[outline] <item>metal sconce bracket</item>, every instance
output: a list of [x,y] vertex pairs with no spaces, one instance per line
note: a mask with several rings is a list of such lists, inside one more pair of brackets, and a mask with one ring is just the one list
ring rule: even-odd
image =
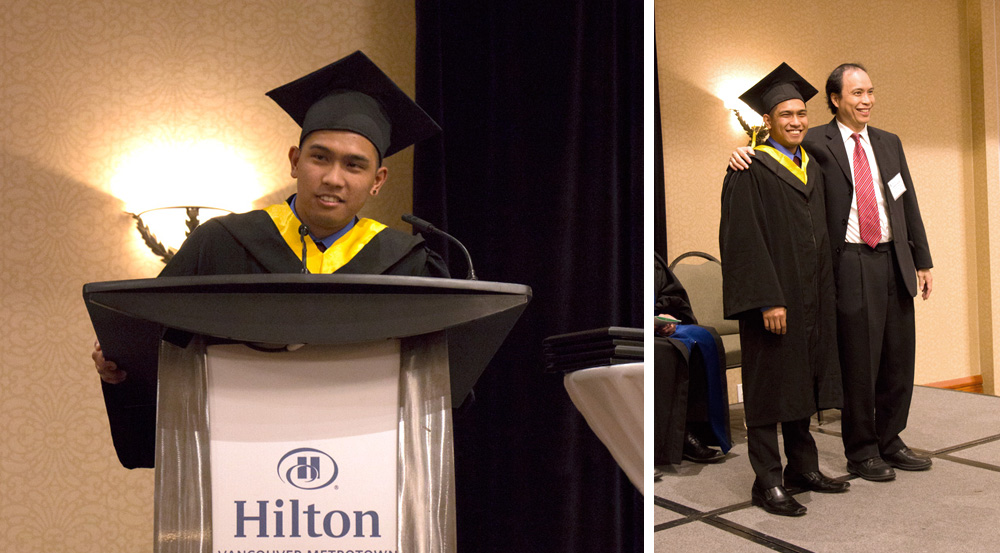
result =
[[142,219],[143,215],[153,211],[179,209],[184,209],[187,217],[185,223],[187,230],[185,237],[189,236],[192,231],[200,225],[199,216],[201,209],[208,209],[231,212],[225,209],[205,206],[173,206],[148,209],[137,214],[126,211],[136,222],[136,228],[148,248],[156,255],[160,257],[164,264],[168,263],[176,253],[175,249],[169,248],[160,242],[150,228]]

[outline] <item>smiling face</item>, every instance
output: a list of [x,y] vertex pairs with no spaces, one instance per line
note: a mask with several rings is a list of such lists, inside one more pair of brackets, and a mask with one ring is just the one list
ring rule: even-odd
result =
[[855,132],[861,132],[868,123],[874,101],[874,91],[872,83],[867,73],[862,70],[854,69],[846,71],[843,75],[842,87],[840,94],[830,94],[830,100],[837,108],[836,119]]
[[379,166],[377,150],[370,141],[358,134],[349,131],[321,130],[310,133],[299,147],[292,147],[289,153],[292,177],[297,179],[296,213],[315,237],[321,239],[331,235],[345,227],[361,209],[369,197],[377,194],[387,177],[387,168]]
[[772,109],[771,113],[763,116],[763,120],[769,131],[770,137],[783,146],[793,151],[803,140],[808,128],[808,122],[805,104],[801,99],[790,99],[780,103]]

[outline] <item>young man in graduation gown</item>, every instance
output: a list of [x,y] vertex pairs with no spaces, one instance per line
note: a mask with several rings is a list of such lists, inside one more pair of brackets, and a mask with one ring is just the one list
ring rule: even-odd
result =
[[[788,487],[827,493],[846,492],[848,483],[828,478],[819,471],[817,447],[809,431],[810,418],[818,409],[841,408],[842,398],[836,339],[836,307],[831,255],[827,232],[822,172],[800,146],[808,128],[805,102],[818,92],[784,63],[739,98],[762,115],[771,138],[758,148],[757,162],[746,171],[728,171],[723,186],[720,237],[725,317],[740,320],[744,398],[750,461],[756,476],[751,493],[752,503],[772,513],[787,516],[802,516],[807,510],[789,494]],[[781,424],[787,467],[782,471],[776,425]]]
[[[270,273],[301,273],[304,267],[311,273],[372,274],[448,277],[444,261],[426,246],[422,238],[397,231],[373,220],[356,217],[368,198],[376,196],[388,178],[388,169],[381,164],[384,158],[440,131],[437,124],[360,51],[268,93],[302,128],[298,145],[289,148],[291,176],[297,180],[297,192],[285,202],[259,210],[211,219],[195,229],[159,275],[178,276]],[[122,405],[104,389],[113,436],[128,436],[136,439],[115,439],[116,448],[125,466],[154,466],[155,388],[149,397],[128,400],[134,404]],[[105,385],[120,383],[128,376],[105,357],[97,343],[92,358]]]
[[382,159],[439,131],[439,127],[360,51],[268,93],[302,128],[299,145],[289,148],[291,176],[297,180],[297,193],[284,203],[243,214],[236,214],[209,220],[194,231],[160,276],[301,272],[303,247],[309,272],[316,273],[446,276],[446,269],[439,256],[426,247],[422,238],[391,229],[375,221],[356,217],[368,198],[377,195],[389,176]]

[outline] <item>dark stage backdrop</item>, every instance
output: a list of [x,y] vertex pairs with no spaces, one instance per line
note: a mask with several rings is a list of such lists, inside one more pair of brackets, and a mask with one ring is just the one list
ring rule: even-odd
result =
[[[419,144],[414,157],[414,212],[460,238],[473,255],[479,279],[529,284],[535,295],[523,317],[475,388],[476,401],[455,414],[459,552],[626,552],[642,550],[642,499],[568,399],[560,375],[543,373],[542,340],[551,335],[612,325],[641,326],[643,218],[642,175],[642,2],[610,0],[565,3],[530,0],[417,0],[417,100],[444,128],[442,139]],[[465,275],[464,261],[452,250],[449,261],[453,275]]]

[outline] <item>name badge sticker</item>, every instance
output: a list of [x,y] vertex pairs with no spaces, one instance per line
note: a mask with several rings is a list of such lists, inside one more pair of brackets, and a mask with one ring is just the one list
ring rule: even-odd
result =
[[898,174],[888,182],[888,186],[894,200],[899,198],[906,190],[905,185],[901,177],[901,174],[897,173]]

